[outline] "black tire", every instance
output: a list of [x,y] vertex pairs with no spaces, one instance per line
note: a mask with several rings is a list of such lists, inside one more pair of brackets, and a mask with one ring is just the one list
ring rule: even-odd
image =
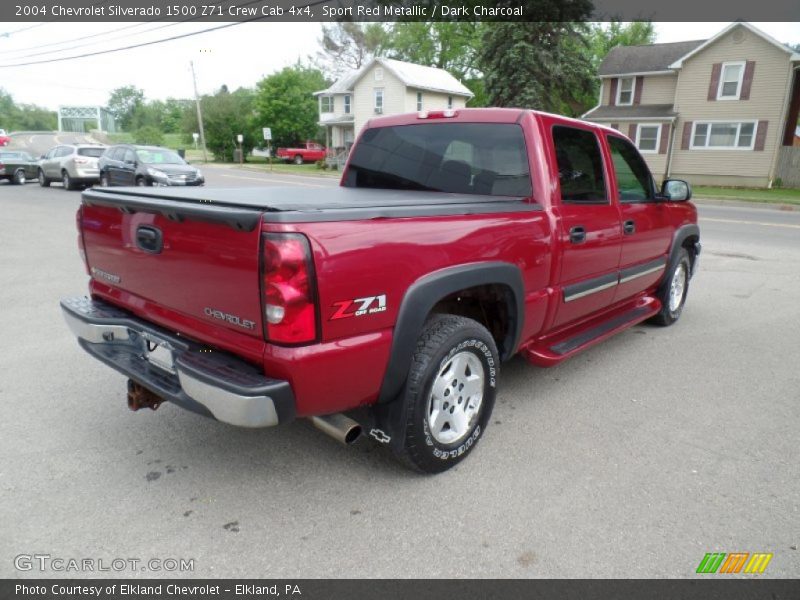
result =
[[298,165],[302,165],[304,162],[303,157],[300,155],[296,155],[294,158],[294,164]]
[[[406,402],[406,433],[402,449],[396,451],[400,460],[415,470],[426,473],[440,473],[458,464],[471,452],[486,429],[495,401],[500,361],[495,341],[485,327],[470,318],[452,315],[436,314],[428,320],[418,340],[407,380],[400,401]],[[435,382],[449,381],[454,363],[460,359],[483,367],[482,397],[472,418],[465,421],[464,433],[449,443],[437,438],[430,423],[434,402],[432,388]],[[466,410],[475,398],[457,396],[463,389],[467,376],[478,375],[478,369],[470,374],[469,367],[463,376],[456,374],[452,384],[448,384],[443,395],[454,400],[453,404],[440,404],[444,420],[458,408]],[[458,429],[440,430],[438,435],[458,435]]]
[[[657,296],[662,305],[661,311],[651,318],[651,322],[661,326],[669,326],[676,322],[680,317],[688,294],[690,277],[692,265],[688,251],[683,247],[678,255],[678,259],[667,274],[658,290]],[[670,300],[672,296],[673,285],[673,281],[679,271],[683,274],[677,276],[683,278],[683,283],[679,302],[670,305]]]
[[69,191],[75,190],[76,186],[72,179],[67,171],[62,171],[62,182],[64,190]]
[[149,185],[146,179],[145,178],[140,176],[141,177],[137,177],[135,181],[135,185],[140,187],[144,187]]
[[39,185],[42,187],[49,187],[50,185],[50,181],[46,177],[42,169],[39,169],[37,174]]
[[102,187],[109,187],[109,182],[108,175],[105,173],[101,173],[99,181],[99,185]]
[[26,177],[25,173],[23,169],[18,169],[13,176],[12,182],[18,185],[22,185],[26,183]]

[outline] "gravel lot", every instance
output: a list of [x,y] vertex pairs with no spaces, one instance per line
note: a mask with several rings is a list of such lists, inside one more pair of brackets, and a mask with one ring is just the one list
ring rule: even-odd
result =
[[[638,326],[556,368],[542,371],[517,358],[505,367],[492,425],[474,455],[456,469],[434,478],[410,474],[370,442],[344,449],[303,421],[272,430],[239,430],[166,405],[157,411],[129,412],[125,404],[125,379],[81,352],[60,316],[58,298],[85,292],[87,279],[77,253],[74,214],[81,195],[31,184],[21,187],[0,184],[0,238],[4,246],[0,270],[0,330],[0,457],[0,577],[61,576],[60,572],[16,571],[12,560],[19,554],[46,553],[58,558],[194,558],[194,572],[123,571],[122,576],[279,577],[691,577],[705,552],[774,552],[765,576],[796,577],[800,570],[800,480],[798,470],[800,411],[800,212],[705,205],[701,207],[704,253],[681,321],[673,328]],[[313,194],[334,181],[224,169],[206,171],[210,185],[305,185]]]

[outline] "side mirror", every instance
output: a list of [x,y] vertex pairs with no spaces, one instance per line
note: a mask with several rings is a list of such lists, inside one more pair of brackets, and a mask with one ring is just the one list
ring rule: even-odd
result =
[[692,192],[690,184],[684,180],[668,179],[662,182],[661,195],[664,200],[673,202],[690,200],[692,196]]

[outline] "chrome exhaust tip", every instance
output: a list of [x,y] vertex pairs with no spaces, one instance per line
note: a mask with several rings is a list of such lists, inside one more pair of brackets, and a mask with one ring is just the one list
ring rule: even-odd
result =
[[363,429],[359,423],[340,413],[337,414],[311,417],[311,421],[316,428],[345,445],[353,444],[360,437]]

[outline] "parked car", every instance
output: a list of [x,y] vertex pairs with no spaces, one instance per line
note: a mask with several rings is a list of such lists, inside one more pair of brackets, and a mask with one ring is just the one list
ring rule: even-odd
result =
[[26,152],[20,151],[0,151],[0,179],[5,179],[15,184],[23,184],[30,180],[35,179],[37,174],[38,164],[36,159]]
[[315,162],[324,159],[326,155],[326,148],[318,143],[311,142],[307,142],[296,147],[290,148],[278,148],[276,152],[276,157],[288,162],[293,162],[299,165],[305,162]]
[[201,186],[205,183],[203,174],[200,170],[190,165],[174,151],[161,147],[153,146],[125,145],[110,146],[99,160],[100,180],[101,186]]
[[7,133],[4,129],[0,129],[0,147],[8,146],[10,144],[11,140],[10,136]]
[[65,190],[72,190],[99,182],[98,158],[105,152],[106,146],[97,144],[66,144],[54,147],[40,158],[37,176],[41,187],[48,187],[52,182],[61,181]]
[[[78,243],[90,280],[90,297],[67,298],[60,303],[67,321],[85,351],[128,377],[128,407],[156,409],[165,399],[200,414],[242,427],[266,427],[305,417],[339,441],[352,442],[362,429],[415,469],[440,473],[465,459],[487,431],[504,362],[518,353],[538,366],[552,366],[644,320],[667,326],[680,319],[701,248],[696,209],[687,182],[667,179],[659,190],[635,145],[616,129],[535,111],[515,109],[460,109],[374,118],[362,129],[337,188],[215,188],[203,190],[87,190],[77,215]],[[600,380],[596,398],[604,397]]]

